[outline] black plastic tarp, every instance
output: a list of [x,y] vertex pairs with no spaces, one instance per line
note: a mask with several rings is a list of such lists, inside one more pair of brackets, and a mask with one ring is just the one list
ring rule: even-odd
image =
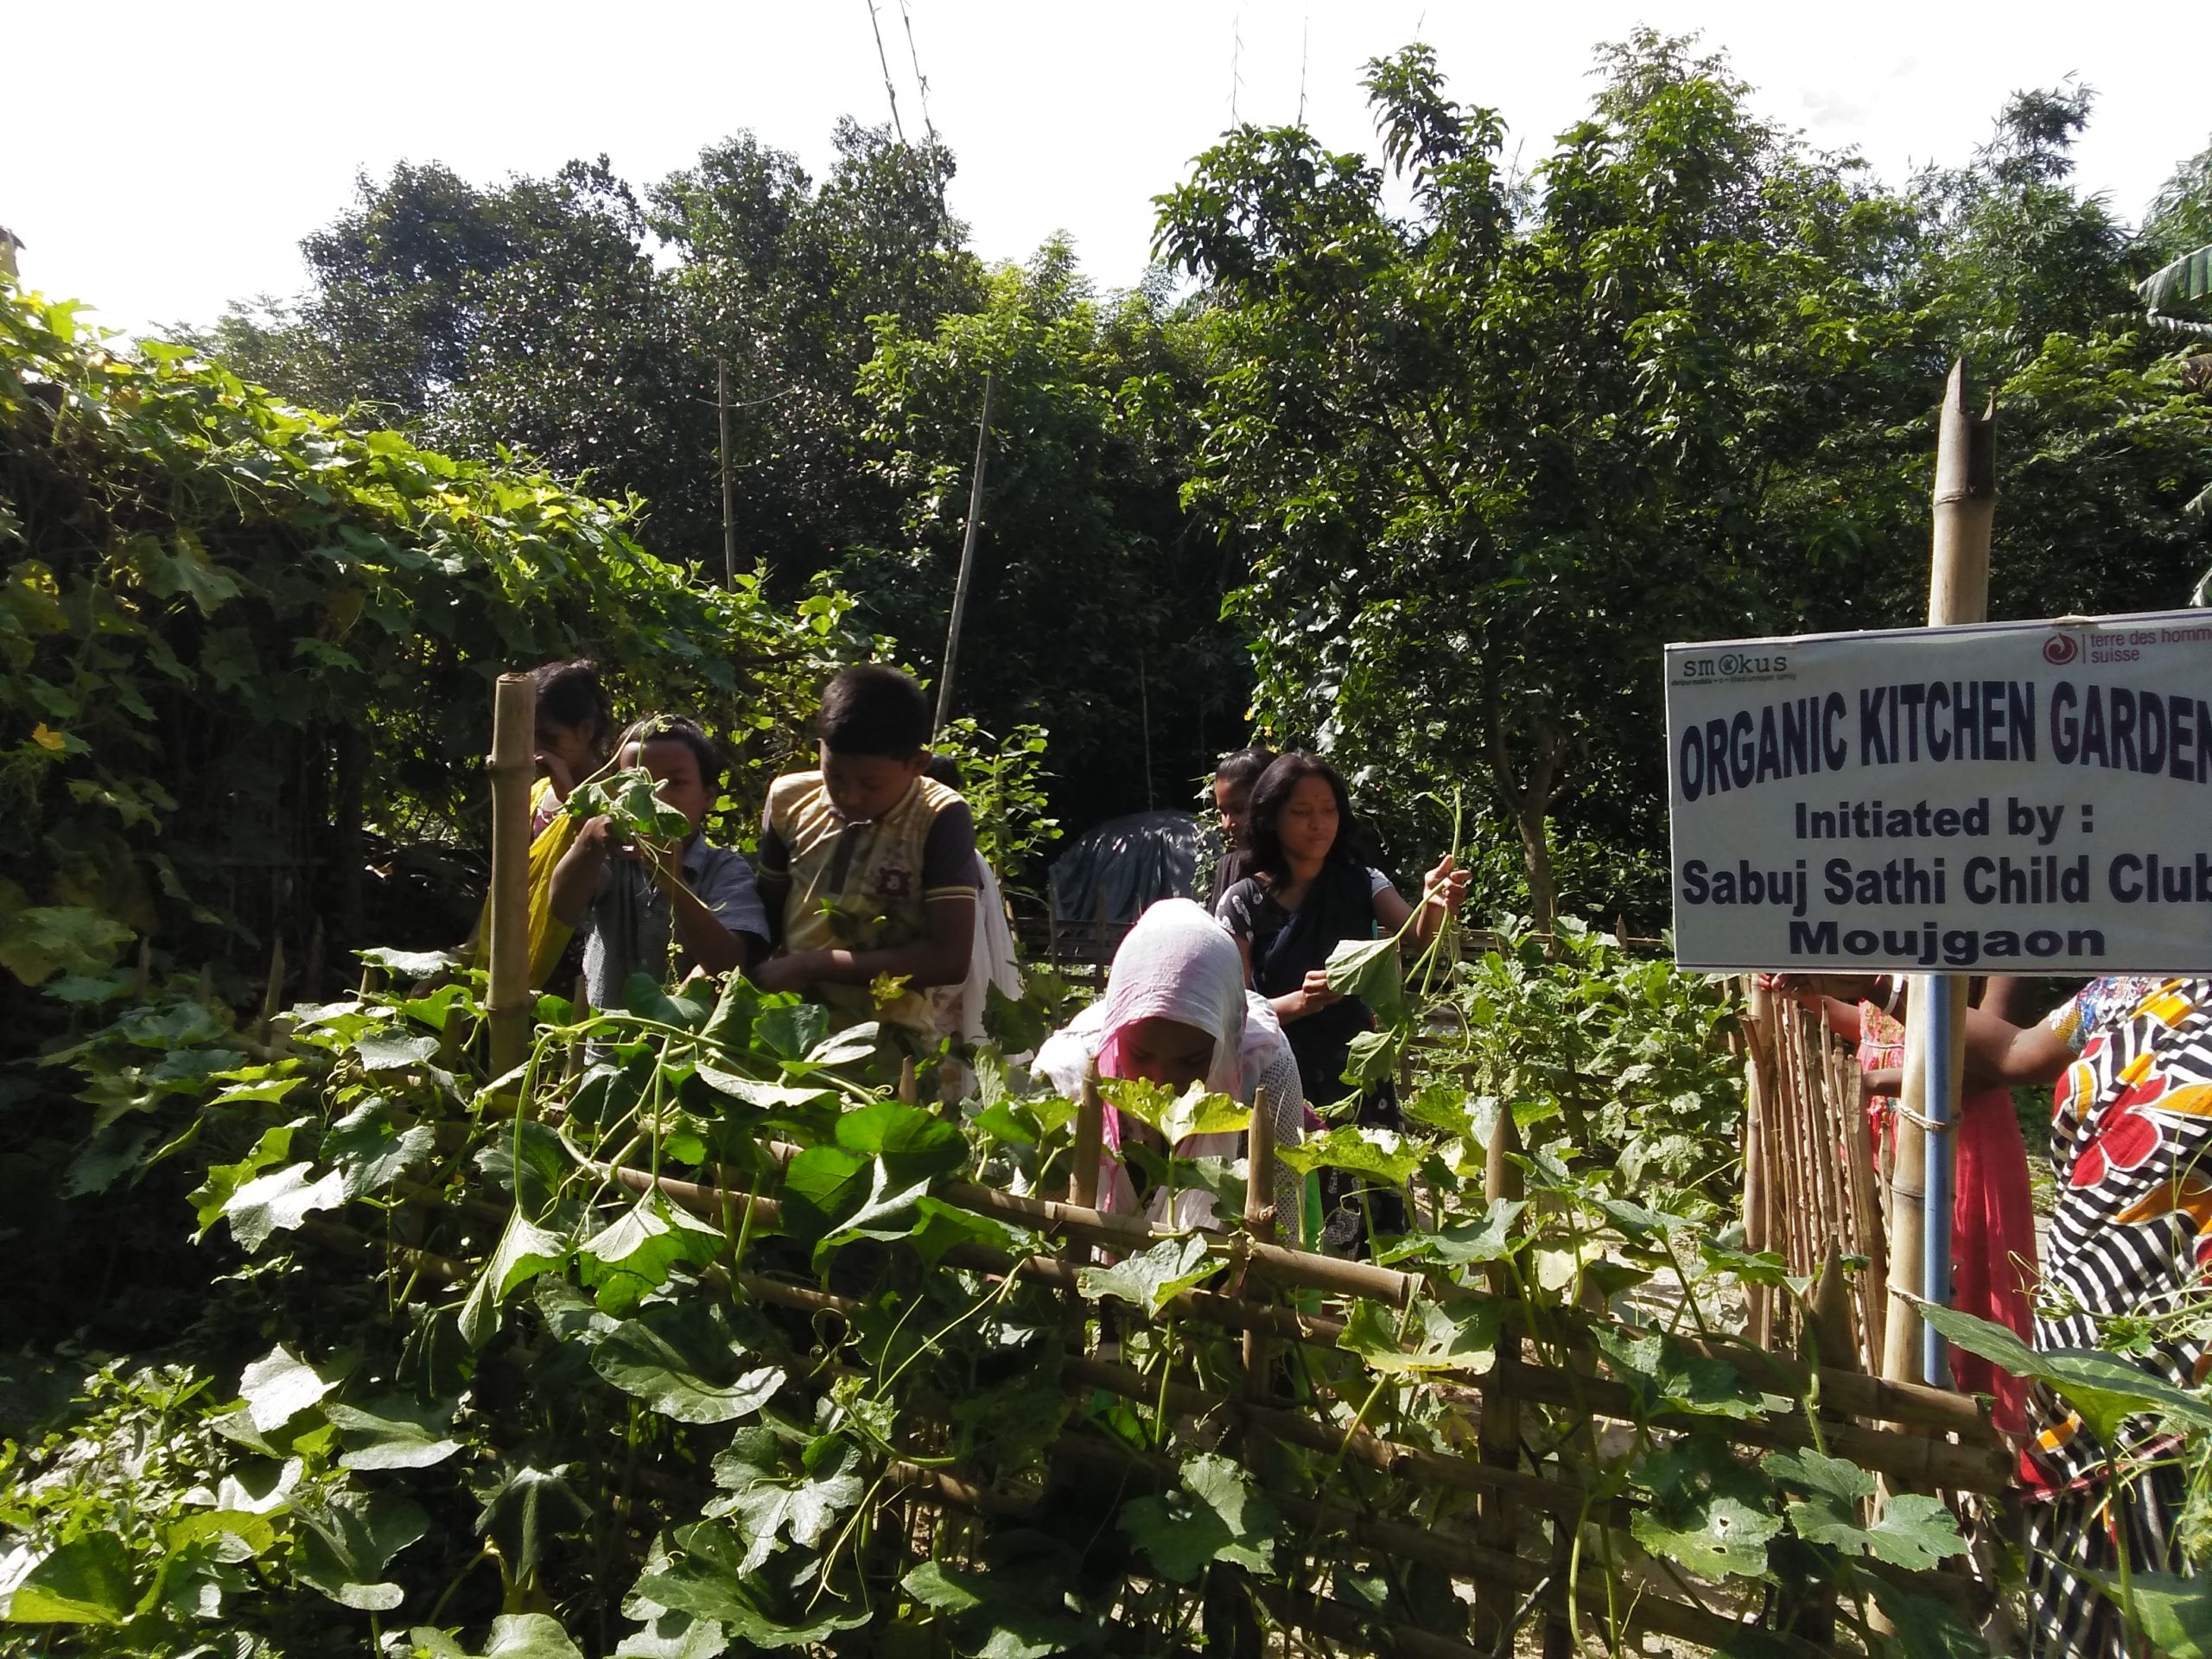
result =
[[1146,907],[1163,898],[1191,895],[1201,838],[1199,820],[1189,813],[1154,810],[1105,821],[1084,832],[1051,864],[1049,881],[1054,914],[1059,921],[1082,923],[1098,919],[1103,896],[1104,919],[1123,927],[1134,923]]

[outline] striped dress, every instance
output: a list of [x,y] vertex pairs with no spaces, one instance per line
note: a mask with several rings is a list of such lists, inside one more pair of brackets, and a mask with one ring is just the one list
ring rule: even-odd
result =
[[[2093,986],[2089,1005],[2061,1011],[2050,1022],[2080,1050],[2056,1092],[2051,1155],[2061,1191],[2049,1235],[2037,1348],[2093,1348],[2110,1316],[2170,1311],[2202,1291],[2212,1255],[2212,979],[2192,978]],[[2182,1570],[2174,1528],[2185,1493],[2177,1440],[2146,1415],[2124,1423],[2112,1460],[2122,1474],[2119,1491],[2109,1491],[2107,1450],[2046,1384],[2031,1389],[2021,1473],[2027,1490],[2031,1659],[2122,1659],[2126,1653],[2118,1609],[2080,1571],[2116,1577],[2123,1541],[2131,1572]],[[2202,1342],[2170,1335],[2139,1357],[2147,1370],[2183,1388],[2201,1382],[2209,1363]]]

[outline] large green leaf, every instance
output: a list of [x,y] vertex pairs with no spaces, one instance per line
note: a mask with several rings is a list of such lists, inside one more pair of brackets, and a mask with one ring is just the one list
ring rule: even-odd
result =
[[1408,1181],[1428,1154],[1426,1147],[1388,1128],[1348,1124],[1329,1128],[1296,1144],[1280,1147],[1278,1155],[1284,1164],[1302,1174],[1324,1167],[1344,1170],[1401,1185]]
[[1224,1561],[1263,1573],[1272,1570],[1274,1544],[1281,1529],[1281,1516],[1243,1467],[1229,1458],[1206,1452],[1184,1461],[1178,1486],[1161,1497],[1141,1497],[1123,1506],[1117,1523],[1162,1575],[1177,1583],[1191,1582],[1212,1561]]
[[461,1332],[472,1347],[481,1347],[499,1327],[502,1304],[514,1288],[541,1273],[563,1266],[571,1255],[567,1240],[531,1223],[518,1211],[511,1212],[498,1247],[464,1303],[459,1320]]
[[644,1629],[624,1637],[614,1650],[615,1659],[717,1659],[729,1649],[729,1636],[719,1623],[677,1610],[665,1610],[652,1619]]
[[1369,940],[1344,940],[1333,949],[1325,966],[1329,988],[1363,1001],[1385,1025],[1402,1025],[1406,1020],[1398,939],[1395,937]]
[[499,1465],[492,1482],[475,1490],[482,1506],[475,1520],[476,1529],[498,1547],[512,1576],[524,1582],[535,1579],[550,1542],[565,1527],[580,1527],[591,1519],[591,1510],[569,1481],[573,1464],[543,1465],[524,1458],[509,1458]]
[[391,1103],[377,1096],[348,1113],[324,1134],[318,1151],[321,1160],[335,1166],[340,1176],[343,1195],[348,1201],[379,1192],[429,1157],[435,1147],[435,1132],[428,1124],[416,1123],[403,1128],[393,1121]]
[[1766,1569],[1766,1544],[1782,1530],[1782,1520],[1767,1508],[1773,1489],[1758,1472],[1735,1461],[1726,1441],[1700,1433],[1643,1460],[1634,1477],[1651,1491],[1651,1503],[1637,1509],[1631,1519],[1631,1533],[1644,1548],[1678,1562],[1691,1572],[1706,1577],[1760,1576]]
[[747,1548],[737,1569],[741,1576],[753,1573],[785,1543],[810,1548],[823,1537],[839,1516],[859,1503],[865,1491],[860,1449],[843,1439],[824,1436],[806,1447],[799,1470],[785,1470],[779,1455],[780,1446],[772,1435],[743,1436],[714,1463],[715,1479],[728,1494],[710,1502],[702,1513],[709,1518],[730,1517]]
[[645,1295],[666,1283],[671,1269],[679,1263],[702,1265],[714,1260],[726,1242],[719,1230],[671,1203],[657,1187],[644,1193],[617,1221],[584,1242],[576,1251],[579,1272],[603,1311],[620,1314],[632,1309]]
[[1937,1499],[1911,1493],[1897,1493],[1883,1500],[1872,1523],[1861,1523],[1861,1505],[1874,1500],[1877,1487],[1872,1477],[1855,1465],[1807,1449],[1772,1452],[1762,1460],[1761,1468],[1774,1479],[1805,1488],[1808,1497],[1790,1501],[1786,1510],[1793,1530],[1810,1542],[1829,1545],[1849,1554],[1866,1553],[1899,1567],[1917,1571],[1967,1550],[1954,1515]]
[[281,1344],[264,1357],[246,1365],[241,1376],[239,1391],[254,1428],[265,1434],[280,1427],[297,1414],[316,1403],[336,1385]]
[[452,1432],[454,1403],[447,1401],[426,1408],[404,1396],[391,1395],[358,1406],[336,1402],[324,1408],[325,1417],[339,1430],[343,1450],[339,1464],[347,1469],[373,1471],[426,1468],[442,1462],[461,1449],[463,1441]]
[[1954,1309],[1923,1302],[1916,1304],[1919,1314],[1948,1341],[2021,1377],[2044,1380],[2066,1400],[2098,1438],[2112,1443],[2126,1418],[2143,1412],[2155,1412],[2190,1428],[2212,1427],[2212,1401],[2155,1376],[2128,1358],[2096,1350],[2031,1348],[2007,1328]]
[[398,1608],[405,1597],[401,1586],[383,1578],[392,1557],[429,1532],[429,1518],[414,1501],[391,1492],[370,1494],[340,1488],[295,1507],[306,1529],[299,1535],[294,1569],[300,1578],[334,1601],[357,1610],[381,1612]]
[[2118,1576],[2088,1570],[2075,1562],[2071,1569],[2094,1584],[2113,1603],[2129,1610],[2135,1624],[2164,1659],[2212,1659],[2212,1577],[2183,1576],[2158,1572],[2135,1572],[2124,1585]]
[[1371,1370],[1392,1375],[1449,1370],[1479,1371],[1491,1364],[1504,1311],[1503,1303],[1485,1299],[1478,1301],[1448,1304],[1424,1300],[1417,1304],[1409,1317],[1410,1350],[1399,1339],[1397,1318],[1380,1304],[1367,1300],[1356,1300],[1338,1345],[1354,1353]]
[[1638,1414],[1646,1418],[1668,1412],[1749,1419],[1789,1408],[1789,1402],[1777,1396],[1770,1401],[1725,1362],[1699,1356],[1669,1336],[1655,1332],[1631,1338],[1610,1327],[1599,1327],[1595,1336],[1610,1368],[1636,1397]]
[[785,1380],[781,1369],[763,1365],[734,1376],[738,1351],[727,1333],[691,1311],[656,1310],[646,1318],[626,1320],[601,1341],[591,1355],[592,1368],[607,1382],[677,1421],[702,1424],[724,1423],[756,1413],[772,1399]]
[[1078,1274],[1081,1294],[1094,1300],[1114,1296],[1144,1310],[1148,1316],[1157,1314],[1168,1300],[1217,1270],[1205,1238],[1196,1234],[1164,1240],[1107,1267],[1084,1267]]
[[138,1599],[131,1581],[130,1560],[121,1541],[111,1532],[93,1532],[57,1547],[38,1560],[0,1602],[0,1621],[16,1624],[118,1625],[129,1618]]
[[111,964],[121,947],[133,937],[132,929],[94,910],[79,906],[26,907],[0,917],[0,963],[27,985],[39,985],[57,974],[96,975]]
[[1179,1093],[1141,1079],[1102,1079],[1100,1090],[1108,1104],[1159,1131],[1171,1147],[1192,1135],[1241,1132],[1249,1128],[1250,1111],[1230,1096],[1209,1093],[1197,1082]]
[[257,1253],[275,1233],[296,1230],[310,1212],[339,1207],[346,1199],[344,1175],[335,1169],[310,1179],[311,1165],[302,1162],[252,1179],[236,1189],[224,1205],[224,1212],[239,1244],[249,1253]]

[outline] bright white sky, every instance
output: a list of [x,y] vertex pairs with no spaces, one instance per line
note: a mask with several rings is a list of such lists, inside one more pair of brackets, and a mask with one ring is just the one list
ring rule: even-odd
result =
[[[346,206],[355,171],[435,158],[480,181],[607,151],[617,172],[639,186],[690,160],[703,143],[744,127],[821,170],[836,116],[884,120],[887,99],[865,0],[486,3],[389,0],[368,8],[254,0],[83,0],[42,16],[81,73],[12,75],[0,162],[0,221],[22,238],[27,283],[93,303],[111,327],[213,319],[226,300],[302,286],[296,240]],[[1147,257],[1154,194],[1173,185],[1230,118],[1233,67],[1238,115],[1269,124],[1297,117],[1302,73],[1306,118],[1325,143],[1365,148],[1372,136],[1356,79],[1363,61],[1419,37],[1436,47],[1455,96],[1499,107],[1528,166],[1586,105],[1592,46],[1645,22],[1726,49],[1763,111],[1831,148],[1856,147],[1893,181],[1920,161],[1963,161],[2010,89],[2077,76],[2100,92],[2097,117],[2080,149],[2079,179],[2133,221],[2177,162],[2212,143],[2212,115],[2200,92],[2212,10],[2183,3],[2158,18],[2028,0],[2000,7],[1866,0],[1847,5],[1674,0],[1488,5],[1460,0],[906,0],[932,118],[960,160],[950,202],[988,258],[1023,257],[1055,229],[1068,232],[1087,270],[1103,285],[1133,283]],[[922,113],[898,0],[877,0],[906,130],[919,137]]]

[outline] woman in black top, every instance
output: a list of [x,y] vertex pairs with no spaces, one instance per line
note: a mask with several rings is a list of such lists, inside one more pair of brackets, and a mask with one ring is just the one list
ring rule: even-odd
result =
[[[1351,1092],[1343,1076],[1352,1038],[1374,1027],[1373,1015],[1362,1001],[1328,988],[1325,964],[1338,944],[1400,931],[1412,917],[1411,938],[1424,944],[1463,899],[1468,878],[1448,856],[1426,875],[1417,916],[1383,874],[1357,855],[1351,845],[1352,817],[1346,788],[1334,770],[1312,753],[1294,750],[1273,762],[1253,791],[1249,830],[1254,873],[1221,896],[1217,916],[1239,942],[1254,988],[1270,1000],[1296,1057],[1308,1103],[1324,1108]],[[1330,1196],[1323,1241],[1340,1249],[1356,1243],[1362,1233],[1357,1187]],[[1400,1126],[1395,1089],[1387,1079],[1361,1096],[1357,1122],[1395,1129]],[[1375,1217],[1386,1229],[1402,1221],[1394,1205]]]

